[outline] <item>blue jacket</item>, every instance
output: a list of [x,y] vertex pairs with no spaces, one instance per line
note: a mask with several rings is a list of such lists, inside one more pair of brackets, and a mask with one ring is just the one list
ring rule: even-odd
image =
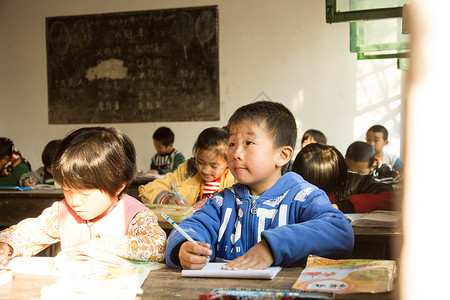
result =
[[[332,258],[340,258],[349,256],[353,248],[354,238],[352,227],[342,212],[333,208],[325,192],[304,180],[300,175],[290,172],[284,175],[268,190],[257,199],[252,212],[252,204],[247,186],[238,183],[217,194],[192,216],[184,220],[179,224],[193,239],[210,244],[212,252],[211,261],[216,257],[231,260],[244,254],[262,238],[266,240],[271,249],[274,259],[274,265],[284,266],[305,263],[308,255],[313,254],[320,256]],[[172,230],[166,245],[166,263],[172,268],[180,268],[178,256],[179,247],[186,239],[176,230]]]

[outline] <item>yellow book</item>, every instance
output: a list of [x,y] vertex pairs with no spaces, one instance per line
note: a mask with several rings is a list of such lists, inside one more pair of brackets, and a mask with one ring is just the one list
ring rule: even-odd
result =
[[340,294],[353,293],[380,293],[392,291],[394,280],[396,276],[396,264],[394,260],[353,259],[334,260],[311,255],[309,255],[306,267],[302,272],[293,287],[295,289],[305,291],[316,291]]

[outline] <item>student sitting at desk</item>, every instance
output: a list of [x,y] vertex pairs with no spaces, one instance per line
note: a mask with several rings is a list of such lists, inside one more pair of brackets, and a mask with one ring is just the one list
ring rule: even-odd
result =
[[27,160],[22,157],[20,152],[9,138],[1,137],[0,140],[0,186],[19,186],[19,179],[23,174],[27,174],[31,170],[31,166]]
[[54,179],[63,187],[64,199],[56,202],[36,218],[26,219],[0,232],[0,266],[6,263],[8,259],[17,256],[32,256],[48,246],[60,242],[63,249],[83,243],[88,247],[107,252],[129,259],[143,261],[163,261],[165,248],[166,234],[159,226],[155,215],[139,201],[125,193],[126,187],[132,180],[134,175],[135,155],[134,145],[128,137],[115,128],[91,127],[77,130],[70,134],[63,140],[55,162],[52,167]]
[[345,159],[341,153],[333,146],[320,144],[309,144],[299,152],[294,162],[292,170],[300,175],[309,182],[324,190],[335,207],[345,213],[366,213],[375,210],[393,210],[395,207],[395,202],[396,196],[391,185],[378,182],[373,179],[371,175],[362,175],[348,171]]
[[[214,194],[235,183],[234,177],[227,168],[226,156],[228,136],[226,130],[216,127],[211,127],[202,131],[195,142],[193,149],[194,157],[180,165],[175,172],[166,174],[165,178],[155,180],[139,188],[141,198],[144,203],[168,204],[181,205],[190,205],[197,210]],[[176,191],[172,188],[171,183],[175,186]],[[183,199],[179,199],[178,194]]]
[[369,144],[365,142],[359,141],[355,141],[348,146],[345,155],[345,160],[347,168],[349,172],[353,172],[362,175],[369,175],[376,166],[375,161],[375,151],[373,147]]
[[167,127],[160,127],[153,133],[153,142],[155,149],[157,152],[152,158],[150,168],[147,172],[149,174],[166,174],[175,171],[179,165],[185,161],[185,158],[183,154],[173,147],[175,136],[171,129]]
[[318,130],[314,129],[309,129],[303,134],[301,142],[301,148],[302,148],[311,143],[316,143],[327,144],[327,139],[324,133]]
[[227,161],[230,170],[239,182],[217,194],[192,216],[185,219],[179,224],[199,245],[187,241],[185,237],[176,230],[172,230],[167,242],[166,262],[171,268],[200,269],[210,261],[218,258],[233,260],[225,265],[223,269],[263,269],[273,265],[285,266],[304,263],[310,254],[334,258],[347,256],[352,252],[354,239],[352,227],[341,212],[333,208],[326,195],[323,191],[305,181],[298,175],[292,172],[282,175],[282,168],[292,157],[296,142],[297,132],[295,119],[290,111],[280,103],[261,101],[240,107],[231,117],[227,126],[229,132]]
[[388,184],[392,184],[394,188],[401,184],[402,177],[400,172],[386,164],[382,164],[376,156],[373,146],[366,142],[356,141],[348,146],[345,156],[345,159],[348,171],[357,173],[361,175],[370,175],[377,181]]
[[388,135],[388,130],[384,126],[380,125],[373,125],[367,130],[366,135],[366,140],[369,144],[373,146],[375,151],[375,155],[381,162],[381,164],[387,164],[393,169],[397,170],[401,172],[403,168],[403,162],[400,158],[393,154],[383,151],[384,147],[389,144]]
[[20,186],[31,187],[35,186],[37,184],[45,184],[54,185],[54,180],[52,175],[51,166],[56,157],[61,140],[53,140],[48,143],[44,148],[41,156],[43,164],[43,167],[41,167],[37,170],[30,173],[32,174],[24,174],[20,177],[19,182]]

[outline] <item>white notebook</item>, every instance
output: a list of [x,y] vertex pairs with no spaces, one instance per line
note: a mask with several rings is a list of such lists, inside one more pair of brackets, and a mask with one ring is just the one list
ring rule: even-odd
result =
[[227,263],[221,263],[209,262],[203,269],[199,270],[182,270],[182,277],[205,277],[228,278],[235,278],[258,279],[273,279],[282,268],[283,267],[276,266],[261,270],[223,270],[222,266]]

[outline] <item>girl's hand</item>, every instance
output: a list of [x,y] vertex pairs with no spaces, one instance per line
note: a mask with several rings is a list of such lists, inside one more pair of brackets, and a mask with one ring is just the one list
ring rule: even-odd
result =
[[167,195],[162,199],[161,204],[181,205],[182,205],[186,206],[187,204],[183,202],[175,195]]
[[223,269],[228,270],[247,270],[251,269],[253,270],[264,269],[269,267],[273,264],[274,260],[273,256],[268,244],[265,240],[261,240],[260,242],[249,249],[249,251],[242,256],[237,258],[223,266]]
[[0,266],[2,266],[6,264],[10,256],[10,251],[12,251],[9,245],[5,243],[0,243]]
[[181,266],[184,269],[200,269],[204,267],[209,262],[212,252],[209,244],[196,241],[199,245],[186,241],[181,246],[178,254]]

